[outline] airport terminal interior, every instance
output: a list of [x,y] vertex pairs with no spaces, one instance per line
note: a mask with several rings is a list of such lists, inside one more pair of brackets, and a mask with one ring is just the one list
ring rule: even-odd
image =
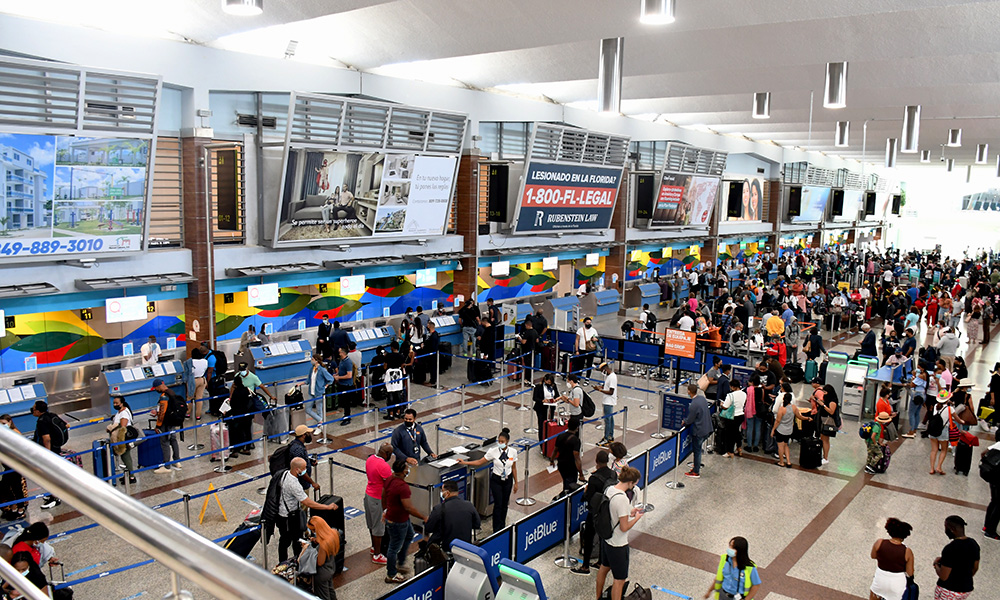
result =
[[1000,588],[1000,446],[997,441],[1000,382],[1000,116],[997,112],[1000,2],[965,0],[856,1],[608,0],[0,0],[0,426],[0,598],[103,600],[153,599],[552,600],[576,599],[937,600],[988,599]]

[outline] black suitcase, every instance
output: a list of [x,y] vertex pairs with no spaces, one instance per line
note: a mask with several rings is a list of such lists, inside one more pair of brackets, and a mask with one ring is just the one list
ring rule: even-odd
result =
[[824,360],[819,366],[819,370],[818,377],[813,381],[825,385],[826,381],[828,362]]
[[822,440],[812,437],[801,439],[799,463],[802,468],[809,469],[816,469],[820,467],[822,463]]
[[234,534],[245,532],[240,535],[230,538],[224,542],[224,548],[244,559],[248,558],[256,545],[260,541],[261,533],[259,523],[253,524],[245,521],[235,529]]
[[973,451],[973,447],[960,440],[955,449],[954,458],[954,467],[956,474],[959,473],[968,476],[971,467]]
[[345,522],[343,498],[332,494],[325,494],[319,498],[319,503],[325,505],[334,504],[338,505],[338,509],[326,510],[322,510],[310,509],[311,516],[315,516],[321,518],[326,522],[328,526],[339,531],[341,539],[340,551],[335,558],[335,575],[343,571],[346,554],[346,550],[347,542],[345,538]]
[[440,367],[439,374],[446,372],[450,369],[452,363],[453,345],[449,342],[443,341],[439,343],[439,353]]

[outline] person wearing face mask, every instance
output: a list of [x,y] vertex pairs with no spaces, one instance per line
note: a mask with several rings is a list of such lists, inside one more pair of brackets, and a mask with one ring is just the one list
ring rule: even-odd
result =
[[[40,591],[47,596],[48,593],[48,582],[39,566],[33,562],[29,553],[25,552],[17,552],[10,555],[8,562],[23,576]],[[16,590],[6,582],[3,589],[11,595],[8,597],[23,597],[21,596],[15,596]],[[53,598],[66,598],[72,596],[60,595],[63,590],[54,590]]]
[[416,423],[417,412],[413,409],[407,409],[404,414],[404,423],[396,428],[391,437],[391,442],[396,459],[401,460],[410,465],[417,465],[420,460],[421,448],[430,459],[436,459],[437,455],[431,450],[425,433],[422,427]]
[[386,554],[387,567],[386,583],[401,583],[406,581],[405,574],[412,572],[412,568],[405,565],[406,558],[410,543],[414,536],[414,530],[410,520],[411,515],[422,521],[427,521],[427,518],[414,507],[411,501],[411,490],[406,480],[410,467],[407,461],[397,459],[392,466],[392,476],[386,479],[382,494],[383,518],[389,538]]
[[554,377],[551,373],[546,373],[543,377],[541,382],[535,385],[533,389],[533,409],[536,414],[537,419],[538,439],[541,441],[548,437],[545,425],[546,421],[553,416],[555,404],[560,397],[559,391],[556,387]]
[[742,537],[735,537],[730,540],[726,553],[721,556],[715,580],[704,597],[707,599],[712,597],[716,600],[733,600],[737,598],[752,599],[761,584],[761,580],[754,562],[748,556],[748,541]]
[[323,314],[322,321],[318,326],[317,331],[317,353],[323,356],[330,356],[332,353],[330,349],[330,338],[332,331],[332,325],[329,320],[329,315]]
[[481,521],[479,513],[473,504],[459,496],[458,485],[456,481],[447,481],[442,484],[442,489],[440,493],[441,503],[434,507],[426,520],[425,535],[429,535],[428,541],[432,544],[436,544],[446,552],[450,551],[452,542],[457,539],[472,544],[473,530],[481,529]]
[[624,588],[629,576],[629,556],[628,533],[645,514],[634,506],[634,501],[629,500],[628,492],[634,489],[640,477],[639,470],[629,467],[624,467],[619,475],[617,484],[607,488],[604,493],[609,499],[611,521],[614,525],[610,538],[601,540],[600,560],[601,566],[597,575],[596,587],[598,599],[603,594],[608,573],[612,574],[611,600],[622,600]]
[[[128,404],[122,396],[113,396],[113,406],[116,412],[111,423],[107,427],[112,443],[118,444],[113,447],[113,452],[119,456],[129,477],[129,481],[132,485],[138,481],[131,474],[135,472],[135,467],[131,450],[131,445],[119,443],[128,440],[128,429],[131,425],[134,431],[134,420],[133,415]],[[120,481],[124,485],[124,474]]]
[[[303,489],[298,478],[306,469],[308,462],[297,456],[290,461],[289,469],[279,471],[273,476],[278,478],[275,486],[269,486],[269,495],[273,489],[277,496],[273,500],[269,497],[266,501],[262,516],[275,525],[279,533],[278,550],[279,563],[287,560],[289,547],[303,535],[300,513],[304,509],[327,510],[336,510],[340,507],[335,504],[325,505],[312,500]],[[272,506],[276,512],[273,516],[269,515]]]
[[340,348],[347,348],[349,344],[350,340],[347,332],[342,329],[339,321],[335,320],[333,323],[333,328],[330,334],[329,345],[330,354],[335,357],[336,357]]
[[307,445],[313,442],[312,434],[308,427],[303,424],[299,424],[294,431],[294,437],[289,443],[289,460],[296,458],[300,458],[304,460],[306,464],[306,468],[299,474],[298,478],[302,486],[303,490],[307,490],[311,487],[318,491],[320,490],[320,486],[311,477],[311,468],[315,462],[308,455]]
[[492,464],[489,483],[490,493],[494,501],[492,520],[494,533],[505,528],[511,492],[516,494],[518,490],[517,468],[517,452],[510,444],[510,430],[504,427],[497,437],[497,444],[489,449],[483,457],[475,461],[463,460],[457,461],[461,464],[473,467],[478,467],[488,463]]
[[267,387],[262,382],[256,374],[249,371],[247,363],[241,361],[237,375],[241,380],[243,384],[252,394],[259,388],[269,397],[272,402],[276,402],[276,398]]
[[577,354],[574,358],[574,364],[571,370],[579,374],[583,369],[586,369],[585,377],[589,378],[591,374],[593,361],[597,350],[599,335],[596,329],[593,325],[591,318],[588,317],[583,320],[583,325],[577,330],[576,341]]
[[[6,472],[0,478],[0,503],[6,503],[24,499],[27,495],[26,481],[20,474],[5,465],[0,464],[0,469]],[[17,520],[25,517],[27,504],[22,503],[4,506],[2,514],[2,518],[6,520]],[[21,436],[21,433],[13,423],[13,416],[4,413],[0,418],[0,426],[5,426]]]
[[304,404],[306,414],[315,419],[317,423],[322,422],[320,403],[326,403],[327,387],[334,384],[333,376],[330,373],[322,364],[322,358],[320,354],[316,353],[312,357],[310,373],[307,378],[308,384],[308,397],[312,400]]

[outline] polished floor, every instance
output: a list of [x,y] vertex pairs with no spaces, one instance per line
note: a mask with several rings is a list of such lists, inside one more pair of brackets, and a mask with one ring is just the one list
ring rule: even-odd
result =
[[[989,495],[988,485],[976,475],[928,476],[929,442],[918,438],[899,442],[888,474],[864,474],[865,449],[853,422],[846,419],[842,432],[833,440],[830,465],[814,471],[775,468],[773,458],[759,454],[731,459],[707,454],[701,480],[687,480],[684,489],[670,490],[659,480],[648,489],[648,502],[656,506],[630,534],[632,552],[630,580],[655,585],[695,598],[704,597],[729,538],[739,535],[749,539],[751,557],[759,564],[763,585],[757,600],[866,598],[875,563],[868,557],[872,542],[883,535],[882,524],[891,515],[915,526],[909,544],[916,556],[916,579],[926,597],[933,596],[934,577],[931,563],[946,543],[942,519],[956,513],[969,521],[969,534],[982,546],[982,564],[973,598],[991,598],[1000,583],[1000,571],[992,567],[1000,556],[1000,542],[984,539],[980,532]],[[141,473],[132,494],[150,507],[176,501],[184,491],[193,495],[205,492],[210,484],[225,489],[217,494],[229,518],[226,522],[213,498],[198,523],[204,497],[190,503],[192,529],[212,540],[227,535],[264,498],[257,491],[267,480],[249,481],[266,471],[260,445],[253,455],[235,462],[233,471],[218,475],[206,458],[185,462],[183,470],[164,475]],[[31,503],[30,518],[49,517],[53,533],[74,532],[52,540],[58,557],[64,562],[67,579],[81,579],[140,562],[147,558],[100,528],[74,531],[91,523],[65,504],[52,511],[41,511],[37,501]],[[373,441],[390,425],[367,414],[346,427],[331,427],[332,441],[319,451],[369,443],[341,453],[333,472],[333,489],[349,507],[361,508],[365,477],[356,471],[373,449]],[[392,588],[383,581],[385,569],[370,562],[364,516],[360,511],[346,523],[348,569],[334,580],[340,598],[375,599]],[[160,597],[168,590],[167,572],[154,563],[75,584],[75,597],[84,600]],[[494,436],[503,423],[519,438],[535,438],[521,432],[532,425],[534,412],[516,410],[521,402],[530,404],[529,394],[514,396],[517,384],[505,384],[506,403],[496,403],[466,414],[465,421],[472,435]],[[576,575],[554,565],[553,560],[562,554],[561,546],[529,563],[541,573],[550,599],[595,597],[595,576]],[[641,409],[647,394],[622,388],[619,406],[629,406],[627,432],[617,434],[634,451],[652,446],[658,411]],[[528,493],[539,502],[528,509],[512,504],[509,522],[542,507],[560,488],[559,475],[548,473],[537,449],[530,455]],[[458,391],[436,395],[430,386],[414,386],[413,397],[424,421],[457,412],[463,404]],[[964,350],[979,401],[1000,351],[995,343]],[[469,387],[465,396],[466,408],[482,406],[500,395],[499,384],[489,388]],[[436,450],[463,443],[464,438],[431,425],[426,430]],[[600,433],[591,425],[584,428],[584,468],[592,470]],[[857,334],[842,332],[828,337],[828,348],[853,352],[861,338]],[[442,389],[465,382],[465,364],[460,359],[442,378]],[[71,447],[84,448],[102,431],[95,426],[90,433],[75,431]],[[160,513],[185,523],[182,502],[159,508]],[[326,493],[330,476],[328,463],[323,463],[317,478]],[[597,322],[604,331],[617,330],[619,318]],[[620,384],[642,387],[647,383],[623,374]],[[437,422],[449,430],[462,423],[459,416]],[[484,519],[482,537],[490,533],[490,519]],[[252,556],[258,563],[264,559],[259,545]],[[275,542],[271,543],[269,564],[275,563]],[[208,595],[189,585],[197,599]],[[799,401],[808,395],[801,385]]]

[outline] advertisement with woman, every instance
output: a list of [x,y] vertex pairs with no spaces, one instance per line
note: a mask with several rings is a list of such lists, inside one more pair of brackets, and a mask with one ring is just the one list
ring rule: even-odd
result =
[[720,180],[715,178],[668,173],[663,173],[660,189],[650,223],[654,227],[683,225],[708,225],[717,196]]
[[765,183],[763,179],[756,177],[749,177],[741,178],[737,176],[730,179],[738,182],[742,180],[742,191],[741,202],[737,211],[734,206],[730,205],[725,220],[730,221],[758,221],[762,220],[762,214],[763,192]]

